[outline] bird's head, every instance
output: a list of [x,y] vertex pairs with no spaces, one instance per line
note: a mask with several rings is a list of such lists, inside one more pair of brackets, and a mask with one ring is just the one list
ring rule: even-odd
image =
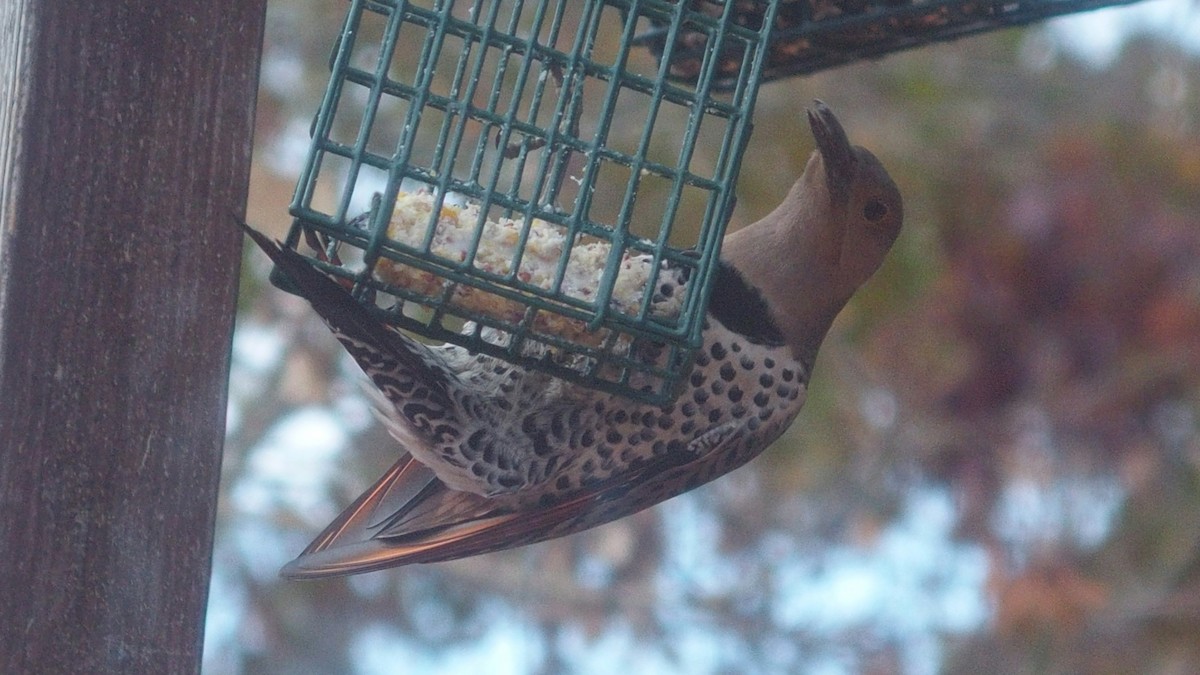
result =
[[813,247],[814,262],[824,271],[833,287],[830,291],[846,300],[877,270],[900,232],[903,216],[903,205],[899,190],[879,160],[869,150],[851,144],[843,127],[828,107],[819,101],[806,113],[818,148],[810,158],[801,181],[812,184],[806,189],[816,211],[828,210],[826,214],[805,225],[810,229],[807,243]]
[[827,106],[819,101],[806,113],[817,147],[810,157],[804,172],[781,204],[763,219],[725,238],[722,257],[741,273],[746,281],[761,292],[779,329],[798,356],[811,361],[830,324],[853,294],[879,268],[900,231],[904,213],[900,191],[878,159],[866,149],[851,144],[841,124]]

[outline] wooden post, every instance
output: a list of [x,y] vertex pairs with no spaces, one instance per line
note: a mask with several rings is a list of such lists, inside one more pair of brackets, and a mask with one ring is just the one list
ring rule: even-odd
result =
[[82,3],[60,0],[9,0],[0,4],[0,673],[181,673],[198,671],[208,584],[241,236],[231,221],[245,206],[265,0],[134,0]]

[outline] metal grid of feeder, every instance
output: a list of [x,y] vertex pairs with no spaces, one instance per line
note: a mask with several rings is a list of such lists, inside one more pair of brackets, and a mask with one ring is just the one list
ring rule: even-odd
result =
[[[554,374],[562,378],[650,402],[669,402],[688,369],[700,332],[722,236],[734,203],[734,184],[746,143],[774,5],[763,8],[767,19],[754,29],[731,20],[733,5],[722,14],[662,0],[421,1],[353,0],[331,60],[332,77],[313,126],[310,152],[291,209],[295,222],[286,242],[339,278],[366,307],[391,325]],[[700,59],[694,77],[685,86],[671,81],[668,71],[675,35],[699,35],[719,49]],[[718,56],[726,46],[741,55],[735,83],[717,96]],[[635,43],[634,36],[651,29],[666,30],[661,63]],[[631,267],[644,276],[627,284]]]
[[[1137,2],[1133,0],[780,0],[687,0],[686,4],[696,12],[725,16],[736,24],[755,29],[772,22],[771,42],[760,81],[810,73],[855,61],[993,30],[1024,25],[1056,16]],[[667,22],[655,22],[653,27],[635,37],[635,41],[669,64],[669,77],[678,82],[695,82],[701,64],[711,57],[714,48],[719,54],[717,75],[711,85],[719,89],[738,87],[744,55],[736,43],[717,45],[701,32],[671,30]]]

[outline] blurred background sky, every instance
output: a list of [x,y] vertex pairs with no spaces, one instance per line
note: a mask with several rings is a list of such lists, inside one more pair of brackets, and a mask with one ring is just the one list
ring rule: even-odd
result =
[[[284,582],[276,572],[395,458],[394,443],[371,417],[358,370],[303,301],[268,286],[266,259],[247,248],[230,386],[229,424],[205,647],[205,673],[648,673],[1185,673],[1200,669],[1200,13],[1195,0],[1155,0],[921,49],[762,87],[732,229],[773,209],[814,147],[801,109],[815,97],[830,103],[855,141],[878,154],[907,199],[905,230],[885,266],[842,314],[821,352],[805,409],[787,435],[751,465],[693,493],[588,533],[517,550],[324,582]],[[273,0],[268,9],[248,221],[280,237],[291,220],[286,212],[307,147],[309,125],[328,77],[328,55],[346,6],[338,1]]]

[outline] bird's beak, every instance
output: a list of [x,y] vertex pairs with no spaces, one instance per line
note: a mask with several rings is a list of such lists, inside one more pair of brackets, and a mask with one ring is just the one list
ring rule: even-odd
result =
[[819,151],[823,157],[828,189],[835,205],[843,205],[848,201],[851,183],[853,179],[855,159],[853,149],[844,129],[828,106],[817,99],[814,108],[807,110],[810,126]]

